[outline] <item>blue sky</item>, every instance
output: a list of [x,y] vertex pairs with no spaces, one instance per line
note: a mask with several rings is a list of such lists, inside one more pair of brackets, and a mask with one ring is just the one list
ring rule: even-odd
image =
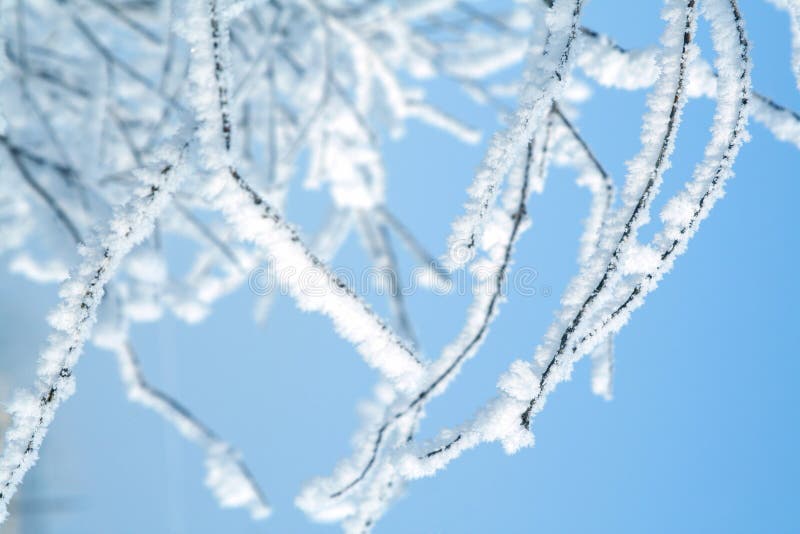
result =
[[[588,361],[580,363],[572,381],[561,386],[534,424],[537,446],[509,457],[494,443],[470,451],[437,477],[409,484],[408,493],[379,524],[378,533],[572,532],[798,532],[800,405],[797,310],[800,289],[795,276],[800,247],[795,218],[800,152],[752,124],[752,140],[743,148],[727,191],[676,266],[616,340],[615,400],[606,403],[590,393]],[[252,523],[244,512],[219,510],[203,484],[202,454],[154,415],[126,401],[111,355],[89,348],[77,369],[78,391],[61,411],[42,450],[42,458],[20,500],[31,533],[338,532],[337,527],[310,524],[292,502],[307,479],[329,473],[338,459],[348,454],[350,434],[357,428],[356,402],[369,397],[375,377],[352,349],[331,331],[326,318],[300,313],[289,299],[279,299],[265,328],[251,321],[253,295],[245,288],[221,301],[204,324],[190,327],[171,319],[134,328],[134,342],[150,380],[170,392],[240,450],[275,507],[274,515],[264,523]],[[538,293],[530,298],[511,294],[479,356],[469,363],[447,394],[431,403],[421,436],[433,436],[441,426],[460,422],[494,394],[496,378],[514,359],[530,357],[557,307],[559,295],[576,270],[578,240],[589,199],[568,171],[554,169],[544,194],[531,200],[532,229],[519,241],[516,265],[536,268]],[[386,144],[389,204],[430,249],[439,253],[483,151],[413,123],[402,140]],[[598,89],[575,122],[619,184],[625,176],[624,162],[636,154],[645,94]],[[55,286],[36,286],[4,272],[0,278],[5,303],[0,308],[0,351],[26,355],[14,374],[22,386],[31,382],[33,358],[47,333],[44,315],[55,301]],[[788,20],[764,1],[740,1],[754,49],[754,87],[796,110],[800,103],[790,69]],[[626,47],[654,45],[661,30],[657,2],[593,0],[587,7],[584,24],[609,34]],[[468,298],[417,293],[409,302],[425,352],[431,357],[458,332]],[[679,188],[703,153],[713,108],[711,101],[691,101],[665,190]],[[472,104],[447,83],[429,86],[432,97],[489,133],[498,127],[491,113]],[[287,215],[312,233],[325,209],[324,195],[294,191]],[[333,263],[357,269],[367,261],[358,243],[351,239]],[[58,504],[47,515],[35,511],[36,500]],[[709,52],[707,29],[701,25],[701,42]]]

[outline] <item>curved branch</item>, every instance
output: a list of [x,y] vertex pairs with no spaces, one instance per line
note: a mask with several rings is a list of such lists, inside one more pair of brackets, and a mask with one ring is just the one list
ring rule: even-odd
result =
[[[520,416],[521,425],[525,428],[529,429],[532,411],[548,387],[551,373],[560,360],[572,336],[579,327],[593,304],[605,289],[612,275],[617,269],[623,251],[628,245],[647,215],[654,196],[659,186],[670,155],[673,149],[681,112],[685,101],[685,77],[690,59],[690,46],[692,42],[695,28],[695,0],[687,0],[683,8],[685,16],[683,20],[682,42],[678,50],[678,63],[674,73],[669,71],[663,74],[655,93],[660,96],[667,96],[671,98],[666,124],[661,126],[655,106],[650,119],[651,123],[645,126],[648,132],[661,131],[660,138],[655,138],[656,151],[652,140],[644,146],[633,172],[639,172],[642,167],[646,168],[647,178],[639,195],[625,219],[625,223],[599,280],[593,289],[578,308],[572,319],[561,334],[558,346],[547,362],[546,366],[540,377],[536,395],[531,399],[527,408]],[[640,177],[634,174],[629,177],[629,183]],[[673,35],[670,44],[677,39]]]
[[206,485],[211,487],[222,507],[247,507],[253,519],[263,519],[269,516],[271,512],[269,504],[255,480],[235,450],[196,418],[183,406],[166,394],[150,385],[145,379],[130,341],[124,341],[110,348],[117,356],[121,376],[130,400],[152,410],[166,420],[186,438],[204,448],[206,455]]

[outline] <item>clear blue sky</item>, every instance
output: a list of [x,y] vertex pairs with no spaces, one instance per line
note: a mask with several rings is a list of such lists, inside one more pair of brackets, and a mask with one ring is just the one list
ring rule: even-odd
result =
[[[379,524],[378,533],[589,532],[799,532],[797,504],[800,493],[800,387],[797,266],[800,247],[796,223],[800,152],[752,124],[752,141],[743,148],[727,192],[673,271],[617,338],[615,398],[610,404],[590,394],[587,360],[578,367],[572,382],[562,385],[535,422],[536,446],[509,458],[497,445],[487,445],[466,454],[437,477],[409,484],[408,493]],[[289,299],[279,300],[266,327],[256,327],[251,319],[253,296],[244,288],[218,304],[211,318],[192,328],[172,320],[134,328],[134,341],[150,380],[169,391],[241,451],[276,509],[269,521],[253,524],[244,512],[219,510],[203,483],[202,455],[156,416],[126,401],[112,356],[90,348],[76,370],[78,390],[55,421],[22,503],[31,533],[253,533],[338,532],[338,527],[311,524],[293,505],[293,497],[308,478],[327,473],[349,450],[350,435],[357,427],[356,402],[369,396],[375,377],[320,316],[300,314]],[[483,150],[461,144],[438,132],[413,124],[402,141],[386,144],[390,204],[430,249],[439,253]],[[496,378],[514,359],[531,356],[559,301],[541,294],[531,297],[511,295],[479,356],[470,362],[448,393],[431,404],[421,435],[432,436],[443,425],[460,422],[495,393]],[[588,194],[575,186],[572,174],[555,169],[543,194],[529,205],[534,227],[519,241],[517,266],[533,266],[539,273],[538,284],[558,295],[575,271],[578,239],[588,206]],[[576,123],[618,182],[625,176],[624,161],[636,154],[645,94],[598,90]],[[800,103],[790,69],[788,19],[763,1],[740,1],[754,47],[754,84],[760,91],[798,110]],[[55,300],[55,286],[35,286],[4,272],[0,276],[0,352],[34,357],[47,332],[43,316]],[[610,34],[628,48],[654,44],[661,30],[658,1],[593,0],[586,10],[585,25]],[[458,331],[468,299],[417,294],[409,303],[426,352],[433,357]],[[690,102],[667,189],[686,179],[702,153],[714,104],[707,101]],[[489,132],[497,127],[490,113],[475,107],[448,84],[430,86],[434,98]],[[311,233],[325,207],[324,195],[294,192],[288,214]],[[353,239],[334,263],[359,268],[367,259]],[[14,374],[22,386],[30,384],[33,363],[26,362]],[[35,510],[36,499],[57,504],[47,515]]]

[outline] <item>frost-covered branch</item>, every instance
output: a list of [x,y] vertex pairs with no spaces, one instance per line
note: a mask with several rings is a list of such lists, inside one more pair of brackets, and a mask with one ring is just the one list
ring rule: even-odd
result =
[[[669,158],[673,150],[682,110],[686,100],[685,91],[687,67],[696,51],[692,45],[695,26],[695,1],[688,0],[683,7],[665,8],[665,15],[670,26],[662,41],[665,51],[662,59],[659,79],[649,101],[649,110],[645,117],[642,136],[644,145],[638,156],[629,166],[629,175],[625,185],[623,204],[615,218],[618,222],[608,228],[599,248],[608,250],[610,254],[595,253],[596,259],[577,280],[575,289],[568,289],[567,293],[581,293],[591,289],[581,303],[566,313],[573,317],[564,324],[557,324],[547,335],[554,347],[543,347],[537,351],[536,361],[544,367],[535,394],[521,417],[522,426],[529,429],[531,414],[542,396],[549,392],[550,376],[560,365],[561,358],[576,331],[582,328],[582,322],[602,296],[610,280],[619,268],[624,256],[636,240],[638,229],[649,219],[649,209],[663,179],[663,175],[669,166]],[[599,280],[594,282],[595,272],[600,272]]]
[[532,67],[527,74],[526,85],[521,92],[519,108],[511,119],[509,128],[493,138],[482,163],[468,191],[471,198],[466,208],[467,214],[454,223],[453,232],[449,239],[447,260],[452,268],[458,268],[470,261],[473,251],[481,237],[483,223],[490,209],[501,181],[515,161],[519,151],[531,138],[536,128],[549,112],[554,100],[558,99],[569,75],[573,57],[573,47],[577,34],[583,0],[556,0],[547,15],[547,39],[540,56],[535,58]]
[[[455,429],[443,431],[434,442],[398,455],[398,469],[404,476],[413,478],[430,475],[466,450],[486,441],[501,441],[508,452],[533,443],[530,434],[519,430],[529,426],[533,414],[541,409],[546,396],[558,382],[566,379],[575,360],[625,322],[634,308],[639,306],[648,292],[653,289],[663,270],[668,270],[677,254],[685,250],[686,243],[721,193],[721,186],[731,174],[731,166],[743,140],[750,90],[749,46],[744,32],[743,23],[735,0],[714,0],[706,4],[705,13],[712,25],[712,39],[720,57],[717,62],[721,86],[712,138],[707,148],[705,159],[699,165],[685,192],[674,197],[664,215],[664,231],[654,241],[654,245],[661,243],[666,246],[651,265],[633,273],[633,283],[627,279],[619,281],[618,304],[610,304],[611,313],[601,316],[588,331],[574,339],[567,349],[570,356],[544,368],[552,369],[548,379],[537,375],[529,364],[517,361],[498,383],[503,395],[488,404],[473,421]],[[688,27],[683,24],[684,17],[671,17],[671,27],[666,34],[675,49],[679,42],[692,42],[678,37],[676,22],[683,27],[683,34],[692,27],[690,16],[694,6],[688,3],[685,12]],[[681,68],[676,64],[671,71],[663,69],[659,84],[672,76],[673,85]],[[557,347],[559,338],[551,335],[550,344]],[[671,108],[675,103],[674,97],[669,106],[661,106],[661,110]],[[682,205],[688,209],[675,211],[675,205]],[[525,400],[532,390],[536,393],[531,400]],[[540,346],[538,354],[545,353]]]
[[35,392],[19,393],[8,409],[13,418],[11,427],[6,432],[5,445],[0,458],[0,518],[6,519],[8,503],[25,474],[36,461],[39,449],[57,409],[74,391],[73,369],[91,332],[97,309],[103,297],[106,285],[113,276],[123,259],[135,245],[148,237],[160,212],[167,206],[167,200],[177,187],[182,176],[177,167],[181,164],[179,154],[174,151],[164,154],[163,161],[172,161],[159,169],[139,175],[143,185],[140,192],[117,213],[105,232],[87,243],[82,250],[83,259],[68,281],[64,283],[60,292],[62,302],[50,319],[55,331],[39,360]]
[[411,440],[429,401],[442,393],[468,359],[475,355],[482,344],[504,298],[503,287],[512,262],[513,249],[521,233],[530,226],[526,206],[531,190],[540,190],[544,181],[551,125],[549,121],[541,130],[540,142],[530,141],[527,147],[524,168],[513,172],[502,207],[494,209],[481,248],[486,251],[486,258],[473,267],[481,283],[477,289],[463,329],[455,341],[445,348],[440,358],[427,369],[423,387],[411,395],[396,395],[387,391],[381,393],[380,407],[372,408],[376,416],[365,421],[365,429],[357,438],[358,447],[355,456],[340,465],[331,479],[314,481],[298,498],[298,505],[313,517],[322,520],[346,520],[346,529],[356,531],[369,530],[402,489],[402,480],[398,479],[390,461],[391,449],[404,445]]
[[237,452],[233,448],[200,422],[184,407],[166,394],[150,385],[145,379],[130,341],[116,338],[107,338],[103,341],[113,340],[111,344],[105,344],[103,347],[114,352],[118,361],[121,377],[130,400],[152,410],[172,425],[187,439],[203,447],[206,454],[206,484],[214,493],[222,507],[246,507],[254,519],[265,519],[271,512],[270,507],[256,482]]

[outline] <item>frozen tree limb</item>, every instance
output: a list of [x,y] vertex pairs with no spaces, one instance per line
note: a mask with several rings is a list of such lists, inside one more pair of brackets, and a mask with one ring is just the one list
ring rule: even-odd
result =
[[[620,266],[620,262],[626,252],[636,240],[637,231],[649,219],[649,209],[669,164],[669,158],[673,150],[683,106],[686,100],[685,89],[686,71],[696,51],[692,44],[695,27],[695,1],[688,0],[682,12],[678,6],[665,8],[665,18],[678,20],[678,31],[667,32],[662,41],[665,48],[659,80],[649,100],[650,111],[645,115],[642,133],[643,149],[630,165],[621,208],[614,224],[607,229],[605,242],[610,236],[612,241],[600,245],[611,253],[608,259],[600,258],[577,279],[575,289],[567,290],[568,294],[586,294],[582,301],[567,312],[573,318],[564,324],[558,324],[546,335],[552,347],[546,345],[537,351],[536,362],[544,366],[535,395],[521,416],[522,426],[529,428],[532,411],[544,394],[548,393],[549,379],[572,337],[591,310]],[[600,276],[596,284],[592,280],[596,275],[591,271],[599,272]]]
[[104,289],[125,256],[135,245],[148,237],[158,214],[166,207],[168,199],[180,182],[182,175],[175,166],[180,165],[179,154],[173,151],[164,155],[163,160],[175,162],[163,165],[159,170],[142,174],[140,178],[145,185],[136,197],[118,211],[105,233],[90,241],[82,250],[83,259],[80,265],[61,289],[61,304],[50,319],[55,331],[40,359],[37,371],[36,393],[19,393],[11,404],[12,424],[6,433],[5,444],[0,461],[0,518],[6,519],[8,503],[25,474],[36,461],[39,449],[57,409],[74,391],[73,368],[77,362],[96,318],[96,311],[103,297]]
[[528,144],[524,170],[512,173],[503,207],[494,209],[482,247],[487,253],[487,259],[475,267],[480,272],[481,286],[476,292],[464,327],[456,340],[444,350],[441,357],[427,370],[425,386],[412,396],[385,393],[381,409],[374,408],[377,417],[368,419],[363,432],[357,438],[358,445],[355,456],[339,465],[331,479],[312,482],[297,499],[298,506],[319,520],[345,520],[346,530],[355,532],[368,531],[402,490],[402,480],[397,477],[384,449],[403,446],[411,439],[428,402],[443,391],[468,359],[473,357],[483,342],[504,298],[503,285],[511,265],[513,248],[521,233],[529,227],[526,204],[534,182],[544,180],[550,127],[549,122],[542,132],[541,149],[536,149],[533,142]]
[[[600,246],[601,237],[613,205],[615,192],[613,181],[577,130],[558,108],[554,106],[554,111],[569,133],[556,143],[556,158],[577,166],[579,174],[578,183],[588,188],[592,196],[590,213],[585,222],[585,229],[581,239],[581,248],[578,263],[582,265],[590,261]],[[611,391],[613,376],[613,340],[609,338],[592,352],[592,391],[610,401],[612,395]],[[585,158],[576,158],[574,154],[583,152]]]
[[176,401],[149,384],[145,379],[130,341],[120,340],[112,345],[103,347],[115,352],[117,358],[121,376],[130,400],[154,411],[174,427],[187,439],[201,446],[206,451],[206,484],[213,492],[222,507],[243,507],[249,509],[252,519],[264,519],[270,515],[271,509],[255,480],[235,450],[194,417],[189,411]]
[[553,102],[558,98],[569,75],[573,56],[573,47],[577,34],[583,0],[557,0],[547,14],[547,40],[541,55],[527,74],[526,86],[521,93],[519,108],[511,119],[509,128],[505,131],[495,135],[469,190],[470,200],[466,208],[467,214],[454,223],[453,232],[449,238],[447,260],[451,268],[458,268],[469,262],[482,232],[482,226],[492,204],[500,182],[513,164],[520,149],[528,142],[536,128],[549,112]]
[[[211,0],[206,7],[194,7],[188,23],[193,27],[208,27],[207,34],[190,34],[186,37],[192,45],[194,58],[192,74],[198,87],[193,96],[200,124],[198,133],[206,166],[217,175],[209,192],[211,204],[223,213],[230,224],[239,230],[241,238],[254,242],[271,252],[271,260],[277,271],[287,278],[293,295],[302,309],[319,311],[329,316],[342,336],[356,345],[365,360],[402,388],[410,388],[419,377],[422,367],[415,354],[345,284],[326,269],[324,265],[303,243],[295,230],[288,225],[277,211],[243,179],[230,158],[232,122],[230,116],[227,83],[227,52],[225,22],[220,14],[215,0]],[[213,86],[203,83],[209,71],[213,73]]]
[[[591,78],[603,86],[628,90],[636,90],[652,86],[657,77],[656,49],[628,50],[615,43],[612,39],[589,28],[581,27],[583,45],[582,52],[576,61],[579,67]],[[757,91],[752,91],[753,99],[749,108],[752,117],[770,131],[778,140],[790,143],[800,148],[800,114],[776,102],[769,97]],[[697,57],[692,65],[689,90],[689,96],[714,98],[717,93],[716,73],[701,57]]]
[[[667,25],[662,41],[665,48],[659,80],[649,100],[650,110],[645,118],[642,151],[632,164],[625,191],[626,195],[615,224],[605,230],[609,263],[604,265],[600,253],[576,280],[578,285],[570,291],[588,294],[588,298],[565,300],[569,308],[552,328],[545,345],[537,350],[537,360],[542,361],[541,354],[555,354],[539,376],[525,362],[515,362],[509,372],[500,379],[499,386],[503,394],[480,411],[473,421],[455,429],[444,431],[430,444],[399,454],[398,467],[405,477],[430,476],[465,451],[485,441],[500,441],[508,452],[513,452],[524,446],[530,446],[533,442],[529,429],[534,408],[540,411],[544,397],[542,393],[553,389],[552,377],[563,378],[563,373],[554,373],[559,367],[554,363],[561,354],[594,300],[598,298],[615,270],[617,259],[641,223],[653,193],[662,174],[673,145],[681,108],[685,100],[684,88],[686,69],[693,53],[692,40],[695,24],[695,0],[676,1],[668,0],[663,12]],[[593,284],[582,281],[596,276],[601,280]]]
[[[654,288],[657,280],[672,264],[676,255],[684,251],[688,240],[721,193],[721,185],[731,174],[731,166],[743,140],[750,90],[749,48],[736,0],[714,0],[707,3],[705,11],[711,22],[714,45],[719,54],[718,66],[721,82],[725,89],[720,91],[712,138],[707,148],[705,160],[697,167],[694,179],[688,184],[686,193],[679,194],[673,204],[685,198],[690,201],[688,208],[672,216],[666,215],[663,237],[657,237],[654,242],[666,245],[651,270],[646,268],[640,276],[634,278],[630,295],[625,296],[626,282],[622,283],[622,302],[609,308],[613,311],[593,328],[570,345],[571,359],[583,353],[611,332],[619,329],[635,307],[640,306],[645,295]],[[556,364],[558,372],[550,375],[551,381],[536,375],[529,364],[517,361],[501,380],[499,385],[504,394],[483,408],[473,421],[455,429],[443,431],[432,443],[399,454],[397,460],[398,470],[407,478],[429,476],[466,450],[486,441],[501,441],[508,452],[513,452],[521,446],[533,444],[529,433],[520,433],[519,429],[528,427],[535,407],[539,411],[546,396],[541,391],[551,391],[556,383],[568,378],[573,359]],[[523,400],[534,390],[533,400]],[[688,21],[693,8],[686,11]],[[673,22],[682,22],[681,18],[673,17]],[[514,414],[521,413],[522,417],[515,420]]]

